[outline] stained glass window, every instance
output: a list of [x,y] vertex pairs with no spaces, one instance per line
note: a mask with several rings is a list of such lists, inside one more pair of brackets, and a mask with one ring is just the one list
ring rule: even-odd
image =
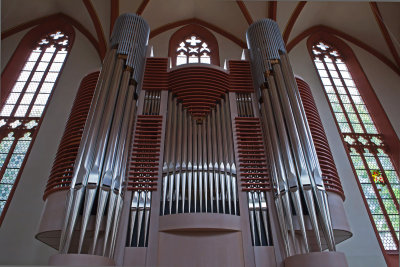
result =
[[190,63],[200,63],[211,64],[211,51],[207,43],[201,40],[198,36],[194,35],[190,35],[190,37],[185,38],[179,45],[176,50],[176,66]]
[[364,197],[373,220],[373,224],[379,236],[381,243],[385,251],[399,251],[399,212],[400,190],[399,175],[394,169],[382,136],[378,131],[360,93],[358,88],[354,81],[340,52],[332,46],[324,42],[318,42],[312,48],[313,60],[322,82],[325,91],[344,141],[348,149],[349,155]]
[[38,128],[39,123],[49,99],[63,64],[68,53],[69,37],[61,31],[55,31],[42,37],[35,45],[22,68],[4,104],[0,109],[0,216],[4,217],[3,211],[6,205],[10,200],[10,196],[18,176],[21,174],[23,165],[26,160],[26,155],[32,144],[32,139]]

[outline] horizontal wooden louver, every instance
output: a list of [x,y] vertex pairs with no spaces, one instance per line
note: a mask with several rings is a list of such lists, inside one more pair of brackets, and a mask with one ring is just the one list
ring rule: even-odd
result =
[[242,191],[267,191],[271,190],[269,174],[267,167],[267,161],[262,134],[261,125],[259,118],[237,117],[235,118],[236,136],[239,158],[239,169],[241,180]]
[[135,191],[143,190],[152,191],[157,190],[157,182],[159,174],[160,145],[161,141],[162,123],[162,116],[150,115],[138,115],[134,140],[131,151],[132,150],[128,175],[128,190]]

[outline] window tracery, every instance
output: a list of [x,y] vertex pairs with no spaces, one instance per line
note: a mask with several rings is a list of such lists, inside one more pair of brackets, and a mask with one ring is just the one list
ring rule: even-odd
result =
[[67,56],[70,43],[70,36],[61,31],[52,31],[43,36],[35,43],[15,80],[9,93],[0,109],[0,215],[3,219],[6,204],[11,200],[10,198],[26,160],[26,156],[32,145],[34,136],[38,129],[47,104],[64,63]]
[[210,58],[211,51],[207,43],[195,35],[191,35],[191,36],[180,43],[176,51],[177,52],[176,65],[180,65],[190,63],[200,63],[211,64],[211,56]]
[[174,33],[171,37],[169,45],[169,57],[171,57],[173,66],[177,66],[185,64],[199,63],[219,65],[218,43],[214,35],[204,27],[196,24],[190,24],[183,27]]
[[399,250],[399,216],[400,188],[399,175],[395,169],[383,136],[378,130],[359,90],[362,90],[356,84],[341,53],[333,46],[324,41],[319,41],[314,44],[311,49],[314,63],[326,94],[347,151],[357,178],[374,226],[384,250],[394,252]]

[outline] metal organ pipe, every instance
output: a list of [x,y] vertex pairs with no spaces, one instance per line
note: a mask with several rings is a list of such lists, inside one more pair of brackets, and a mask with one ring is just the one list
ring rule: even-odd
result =
[[[305,114],[294,77],[289,63],[284,44],[277,25],[273,20],[264,19],[252,24],[249,28],[246,36],[249,49],[254,86],[258,97],[262,103],[261,112],[264,127],[269,129],[264,133],[268,149],[275,193],[275,202],[287,256],[298,253],[310,251],[302,205],[302,197],[307,209],[318,248],[322,250],[322,246],[319,233],[320,225],[329,250],[335,250],[335,244],[325,189],[322,179],[320,168]],[[297,216],[302,236],[302,242],[296,243],[292,216],[291,203],[292,203]],[[288,229],[291,236],[291,243],[288,238]]]
[[[97,246],[100,228],[105,210],[107,210],[106,229],[102,254],[112,258],[114,245],[115,247],[116,231],[122,205],[122,186],[124,182],[130,135],[132,128],[136,103],[134,99],[137,96],[143,74],[143,69],[146,49],[149,33],[149,26],[141,17],[131,14],[124,14],[117,19],[110,43],[111,49],[107,52],[92,102],[74,167],[73,177],[67,200],[66,214],[60,240],[60,253],[69,253],[71,246],[71,240],[74,232],[79,210],[83,209],[82,220],[77,249],[80,254],[88,242],[86,236],[89,218],[92,213],[96,213],[94,236],[88,254],[95,254]],[[93,209],[96,194],[98,201],[96,210]]]

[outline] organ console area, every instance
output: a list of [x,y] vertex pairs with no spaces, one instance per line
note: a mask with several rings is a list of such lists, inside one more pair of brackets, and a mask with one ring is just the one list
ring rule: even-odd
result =
[[160,266],[347,266],[344,254],[336,251],[336,245],[352,236],[343,207],[344,195],[328,144],[310,89],[305,81],[294,76],[278,26],[274,21],[266,19],[253,23],[247,31],[248,55],[250,60],[229,60],[226,68],[208,64],[184,64],[170,68],[170,59],[147,57],[149,26],[139,15],[125,14],[118,18],[111,36],[109,48],[100,73],[90,74],[83,79],[62,139],[44,195],[45,206],[36,238],[59,251],[49,259],[49,265]]

